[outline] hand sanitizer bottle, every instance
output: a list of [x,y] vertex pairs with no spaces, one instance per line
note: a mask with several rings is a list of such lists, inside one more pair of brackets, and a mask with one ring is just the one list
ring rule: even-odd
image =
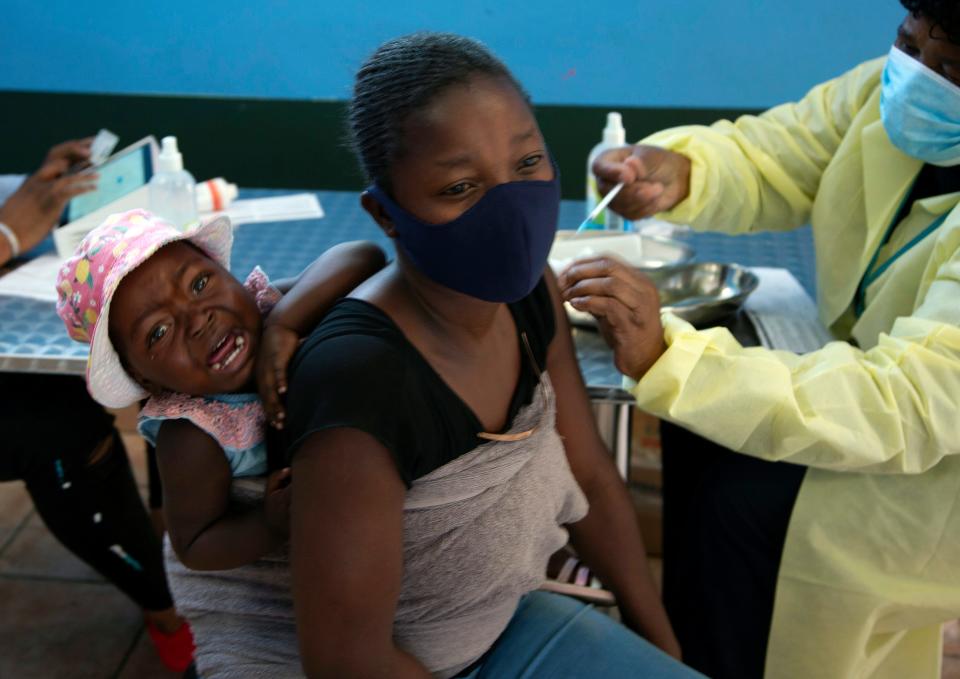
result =
[[[589,214],[601,199],[597,185],[597,181],[592,170],[592,166],[597,157],[604,151],[625,145],[625,130],[622,123],[621,113],[615,112],[609,112],[607,116],[607,122],[603,132],[602,142],[593,147],[588,157],[586,176],[586,214]],[[623,231],[629,229],[629,223],[609,208],[600,213],[594,220],[595,228],[616,231]]]
[[163,138],[156,171],[149,183],[149,196],[150,210],[155,214],[165,219],[178,228],[183,229],[198,218],[195,190],[195,181],[192,175],[184,169],[182,156],[178,149],[176,136],[168,136]]

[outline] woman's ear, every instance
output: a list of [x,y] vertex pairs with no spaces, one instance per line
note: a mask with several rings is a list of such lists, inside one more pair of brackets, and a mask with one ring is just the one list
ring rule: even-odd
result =
[[365,190],[361,195],[361,205],[380,227],[388,237],[392,239],[396,237],[396,228],[391,218],[381,203],[371,194]]

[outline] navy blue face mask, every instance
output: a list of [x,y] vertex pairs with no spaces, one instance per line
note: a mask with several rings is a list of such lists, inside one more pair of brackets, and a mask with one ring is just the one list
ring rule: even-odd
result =
[[559,174],[554,165],[554,179],[509,182],[495,186],[458,218],[444,224],[428,224],[416,218],[397,204],[376,184],[367,190],[385,208],[396,228],[396,241],[415,266],[433,281],[456,291],[490,302],[515,302],[528,295],[542,276],[557,227],[560,197]]

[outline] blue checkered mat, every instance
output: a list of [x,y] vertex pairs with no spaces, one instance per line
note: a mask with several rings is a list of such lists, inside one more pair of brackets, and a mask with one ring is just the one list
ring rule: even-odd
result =
[[[236,231],[231,269],[240,279],[258,264],[274,279],[294,276],[312,262],[318,254],[335,244],[351,240],[372,240],[392,253],[390,241],[360,206],[358,193],[323,191],[316,193],[326,214],[323,219],[242,225]],[[0,296],[0,371],[83,374],[88,347],[68,339],[51,303]],[[809,227],[791,232],[733,237],[716,234],[692,234],[688,241],[696,249],[698,261],[734,262],[747,266],[771,266],[789,268],[809,293],[814,294],[813,249]],[[621,377],[613,366],[611,353],[596,332],[581,330],[576,333],[578,359],[587,384],[594,387],[619,387]],[[560,228],[576,228],[584,217],[584,204],[579,201],[563,201],[560,215]],[[242,191],[242,198],[266,197],[291,193],[283,190],[252,189]]]

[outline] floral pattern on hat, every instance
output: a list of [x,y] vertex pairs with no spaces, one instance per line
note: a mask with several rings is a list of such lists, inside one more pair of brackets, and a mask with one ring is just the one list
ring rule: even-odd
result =
[[107,333],[97,333],[101,326],[108,322],[110,300],[123,278],[165,245],[182,240],[188,240],[225,268],[229,268],[232,232],[228,218],[222,217],[203,223],[195,223],[182,231],[142,208],[112,215],[85,237],[74,254],[59,271],[57,283],[57,311],[72,339],[92,345],[87,368],[87,382],[91,395],[103,405],[123,407],[143,396],[145,392],[123,369]]

